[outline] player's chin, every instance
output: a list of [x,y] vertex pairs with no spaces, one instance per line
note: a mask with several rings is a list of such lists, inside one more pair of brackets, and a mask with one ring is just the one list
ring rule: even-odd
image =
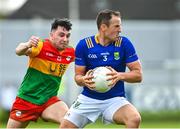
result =
[[113,41],[117,41],[119,38],[119,36],[115,35],[111,37],[114,37],[112,39]]
[[60,46],[62,47],[60,48],[64,49],[68,47],[68,45],[64,44]]
[[115,37],[111,40],[114,42],[118,40],[118,37]]

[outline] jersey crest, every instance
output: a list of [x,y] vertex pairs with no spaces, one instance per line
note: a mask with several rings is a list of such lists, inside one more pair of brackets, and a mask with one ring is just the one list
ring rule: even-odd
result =
[[119,60],[120,58],[120,53],[118,52],[114,52],[114,58],[115,60]]

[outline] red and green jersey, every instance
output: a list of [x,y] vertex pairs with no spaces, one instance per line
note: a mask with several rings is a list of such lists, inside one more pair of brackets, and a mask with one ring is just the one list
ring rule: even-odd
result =
[[18,91],[18,95],[17,96],[23,99],[35,104],[40,105],[44,103],[50,98],[53,96],[56,96],[59,89],[59,84],[60,86],[61,79],[69,64],[73,61],[75,57],[73,48],[67,48],[64,50],[60,52],[54,47],[52,45],[48,39],[39,42],[37,47],[32,47],[32,52],[29,56],[29,60],[28,69],[26,74],[20,87]]

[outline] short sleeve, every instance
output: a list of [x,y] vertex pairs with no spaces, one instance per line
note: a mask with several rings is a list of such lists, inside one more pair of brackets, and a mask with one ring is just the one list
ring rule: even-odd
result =
[[32,47],[32,51],[30,55],[28,56],[33,57],[34,57],[38,55],[40,52],[43,46],[43,41],[39,41],[38,44],[38,46],[36,47]]
[[83,40],[79,41],[79,42],[76,47],[75,52],[75,64],[78,65],[82,66],[86,66],[86,57],[87,53],[86,55],[87,51],[87,47],[86,44],[84,40]]
[[125,43],[124,42],[125,56],[126,57],[125,60],[126,63],[130,63],[138,60],[138,57],[135,49],[131,41],[126,38],[123,38],[123,39]]

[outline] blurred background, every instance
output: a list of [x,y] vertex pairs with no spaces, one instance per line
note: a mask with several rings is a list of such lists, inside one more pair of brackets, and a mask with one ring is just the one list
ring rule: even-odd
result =
[[[122,24],[123,30],[122,35],[127,36],[133,42],[142,64],[144,80],[141,84],[126,84],[126,90],[128,99],[135,105],[140,112],[172,112],[180,110],[180,0],[50,0],[0,0],[0,126],[2,121],[7,120],[8,114],[16,94],[17,90],[21,83],[26,72],[27,64],[27,57],[18,57],[15,53],[15,49],[18,43],[27,41],[32,34],[43,38],[47,38],[50,30],[51,23],[53,18],[64,17],[68,18],[72,21],[73,25],[71,40],[70,44],[74,47],[80,39],[97,33],[97,29],[95,19],[98,12],[103,9],[107,9],[120,10],[122,17]],[[64,76],[59,93],[60,98],[62,99],[70,106],[82,89],[75,85],[73,78],[74,74],[74,64],[72,63]],[[180,124],[180,117],[175,118]],[[180,116],[180,114],[175,113],[175,114]]]

